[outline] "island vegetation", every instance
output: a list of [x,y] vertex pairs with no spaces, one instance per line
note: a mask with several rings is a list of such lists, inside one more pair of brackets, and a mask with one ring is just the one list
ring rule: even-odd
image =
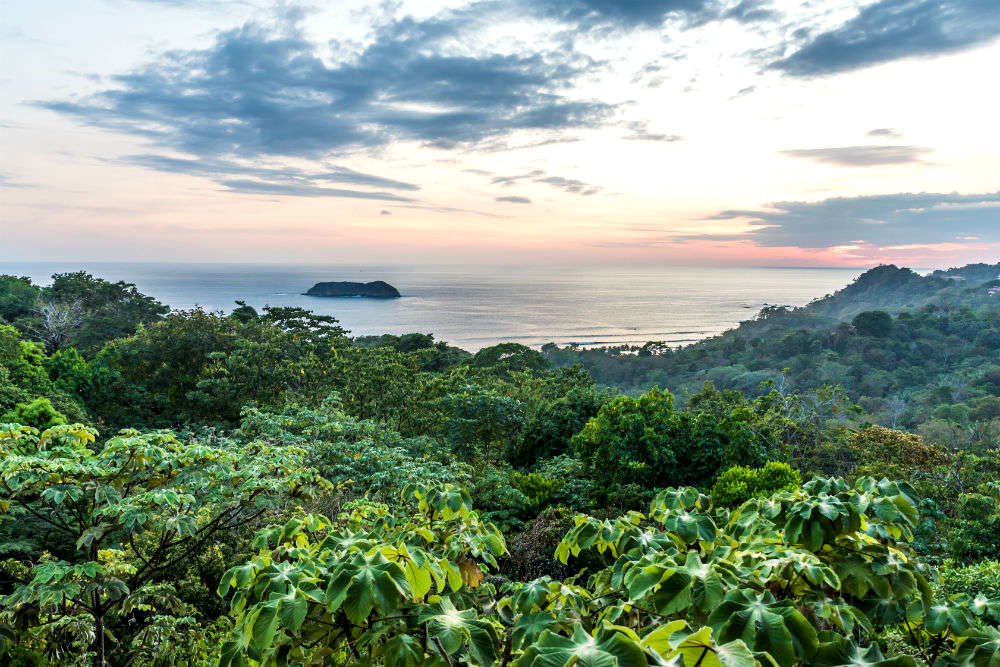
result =
[[423,333],[352,338],[335,319],[298,308],[237,305],[230,313],[171,309],[125,282],[111,283],[83,273],[59,274],[45,287],[15,275],[0,278],[0,665],[106,667],[317,665],[528,667],[996,667],[1000,662],[1000,301],[993,291],[1000,268],[981,265],[923,276],[891,266],[872,270],[843,290],[799,309],[773,307],[721,336],[675,350],[664,345],[596,349],[504,343],[469,354]]
[[354,282],[318,282],[306,292],[306,296],[329,297],[356,297],[379,298],[399,298],[401,295],[395,287],[383,281],[379,280],[366,283]]

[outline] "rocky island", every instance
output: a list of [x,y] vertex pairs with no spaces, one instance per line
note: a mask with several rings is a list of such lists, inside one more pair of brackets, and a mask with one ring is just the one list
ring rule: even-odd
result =
[[307,291],[304,295],[322,297],[355,297],[378,298],[397,298],[401,296],[397,289],[384,281],[379,280],[366,283],[354,282],[319,282]]

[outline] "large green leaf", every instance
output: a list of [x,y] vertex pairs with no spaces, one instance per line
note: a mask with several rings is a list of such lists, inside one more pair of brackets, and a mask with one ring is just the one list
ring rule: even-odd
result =
[[916,663],[911,656],[897,656],[888,659],[884,658],[878,644],[863,648],[848,639],[843,637],[837,637],[820,644],[813,658],[813,664],[817,667],[915,667]]
[[336,566],[326,592],[327,609],[332,613],[342,606],[347,617],[352,623],[362,624],[373,610],[377,609],[383,615],[395,610],[412,596],[404,571],[395,563],[388,561],[379,551],[369,557],[359,553],[354,553]]
[[800,660],[806,660],[812,656],[818,645],[817,632],[794,606],[791,601],[776,601],[772,594],[766,592],[758,594],[748,590],[735,590],[727,594],[723,602],[710,616],[709,622],[718,633],[719,641],[726,642],[738,639],[755,651],[767,653],[780,667],[790,667]]
[[614,628],[599,630],[593,637],[578,625],[571,636],[567,637],[550,631],[544,632],[536,643],[528,647],[516,663],[517,667],[572,667],[577,664],[583,667],[647,667],[648,663],[647,656],[634,638]]

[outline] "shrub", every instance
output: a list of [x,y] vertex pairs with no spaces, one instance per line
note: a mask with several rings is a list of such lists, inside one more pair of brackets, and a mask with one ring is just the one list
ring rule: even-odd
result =
[[754,414],[746,408],[737,408],[723,415],[675,411],[671,393],[655,389],[638,397],[620,396],[602,406],[598,412],[572,440],[573,447],[598,485],[598,492],[609,498],[615,494],[622,500],[633,499],[622,507],[642,505],[647,499],[629,491],[627,496],[621,496],[620,490],[631,485],[648,492],[662,487],[683,485],[704,486],[711,484],[720,469],[733,465],[760,465],[764,463],[763,445],[751,426]]
[[971,600],[979,596],[990,598],[1000,598],[1000,561],[994,560],[988,560],[965,566],[959,564],[952,560],[946,560],[938,570],[939,577],[935,587],[940,597],[946,599],[953,595],[962,594],[967,595]]
[[0,417],[0,422],[12,423],[29,426],[44,430],[54,426],[62,425],[67,423],[66,416],[54,408],[49,398],[40,397],[28,403],[18,403],[13,410]]
[[593,480],[587,476],[584,463],[578,459],[567,455],[560,455],[552,458],[539,461],[536,467],[538,473],[546,477],[560,480],[562,484],[556,491],[553,500],[553,504],[563,505],[578,511],[589,510],[593,505]]
[[573,526],[573,513],[565,507],[550,507],[537,516],[527,527],[525,531],[509,539],[507,543],[509,554],[501,563],[501,573],[515,581],[526,581],[547,575],[562,579],[572,573],[569,567],[558,562],[553,555],[564,534]]
[[852,323],[858,333],[865,336],[882,337],[888,336],[893,327],[893,320],[891,315],[884,311],[867,311],[859,314],[853,319]]
[[802,486],[801,476],[798,470],[791,468],[788,464],[776,462],[767,462],[763,468],[750,468],[739,466],[731,467],[719,476],[711,492],[713,503],[718,506],[738,506],[752,498],[769,496],[779,491],[796,489]]
[[964,562],[969,562],[985,558],[1000,559],[1000,482],[989,485],[983,484],[976,493],[960,494],[958,506],[958,517],[954,522],[949,537],[950,550],[954,556]]
[[927,470],[950,461],[948,454],[940,447],[926,442],[918,435],[879,426],[871,426],[855,433],[847,441],[857,467],[855,474],[859,476],[871,475],[877,477],[886,477],[902,479],[909,479],[914,469]]
[[554,496],[563,485],[564,481],[551,478],[534,472],[527,474],[515,472],[512,476],[512,484],[525,495],[528,500],[528,509],[533,513],[537,513],[550,505]]

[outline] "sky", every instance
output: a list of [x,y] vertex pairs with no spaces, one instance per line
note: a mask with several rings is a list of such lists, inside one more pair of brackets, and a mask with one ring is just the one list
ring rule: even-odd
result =
[[516,264],[523,263],[803,266],[866,266],[891,262],[915,268],[1000,260],[1000,85],[1000,2],[993,0],[546,0],[267,2],[262,0],[0,0],[0,260],[26,260]]

